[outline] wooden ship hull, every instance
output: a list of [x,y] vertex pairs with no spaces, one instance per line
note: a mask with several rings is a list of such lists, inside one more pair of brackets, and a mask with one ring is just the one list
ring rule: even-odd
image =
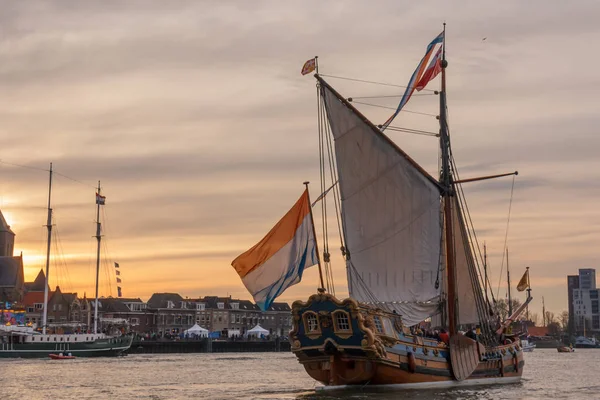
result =
[[322,293],[311,296],[307,302],[297,301],[292,306],[293,328],[289,335],[293,352],[310,376],[324,385],[323,389],[334,389],[359,385],[380,385],[396,388],[445,387],[519,382],[524,365],[523,352],[518,339],[513,343],[494,347],[487,347],[461,334],[454,335],[448,344],[436,339],[410,335],[403,326],[398,315],[362,306],[352,298],[340,301],[330,294]]

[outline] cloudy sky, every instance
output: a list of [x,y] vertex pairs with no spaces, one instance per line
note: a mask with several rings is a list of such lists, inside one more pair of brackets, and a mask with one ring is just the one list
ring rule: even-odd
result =
[[[304,61],[319,54],[321,73],[405,85],[429,42],[447,21],[448,95],[454,152],[463,177],[517,171],[508,242],[514,283],[529,265],[537,310],[544,295],[547,308],[558,313],[566,308],[566,276],[584,267],[600,267],[600,213],[596,200],[600,194],[600,140],[597,92],[600,86],[594,43],[600,41],[599,2],[507,1],[436,2],[432,1],[328,2],[97,1],[79,2],[5,2],[0,21],[0,207],[17,235],[16,249],[25,255],[26,278],[33,279],[44,262],[47,175],[44,171],[52,161],[57,172],[52,199],[58,236],[50,285],[93,296],[94,234],[94,187],[99,179],[107,197],[102,295],[117,295],[110,261],[121,263],[124,295],[147,298],[155,291],[176,291],[185,296],[226,295],[249,298],[230,261],[260,239],[300,196],[304,179],[318,187],[315,79],[298,73]],[[498,284],[512,179],[465,185],[479,239],[488,243],[494,286]],[[390,137],[435,175],[438,144],[434,138],[390,132]],[[399,95],[401,89],[327,78],[344,96]],[[285,293],[283,300],[290,301],[313,293],[318,277],[315,268],[306,272],[304,282]],[[405,113],[394,124],[418,129],[437,130],[435,117]],[[412,100],[405,109],[436,114],[436,96],[422,96]],[[389,110],[364,106],[359,108],[377,124],[388,118]],[[338,254],[334,263],[338,292],[345,290],[345,271]],[[394,99],[378,101],[378,105],[395,106]]]

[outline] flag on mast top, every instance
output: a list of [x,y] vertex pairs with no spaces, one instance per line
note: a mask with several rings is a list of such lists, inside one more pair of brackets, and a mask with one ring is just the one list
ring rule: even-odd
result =
[[317,66],[317,57],[314,57],[314,58],[307,60],[304,64],[301,71],[301,74],[304,75],[308,74],[316,70]]

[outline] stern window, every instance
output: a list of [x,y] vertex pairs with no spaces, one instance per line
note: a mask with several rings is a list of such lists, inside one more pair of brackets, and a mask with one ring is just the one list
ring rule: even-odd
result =
[[375,327],[377,333],[383,334],[384,332],[380,317],[378,316],[376,316],[372,319],[374,319],[374,323]]
[[335,315],[334,322],[335,320],[335,330],[338,331],[350,331],[350,327],[349,318],[347,313],[343,311],[338,311],[334,313]]
[[305,312],[305,328],[307,333],[319,332],[319,328],[318,317],[315,313],[311,312],[307,312],[306,314]]

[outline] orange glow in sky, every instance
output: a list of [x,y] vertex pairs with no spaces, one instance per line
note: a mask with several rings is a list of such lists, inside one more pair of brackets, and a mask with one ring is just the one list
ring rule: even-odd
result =
[[[95,187],[99,178],[105,195],[100,295],[117,295],[113,262],[120,262],[123,296],[147,298],[154,292],[177,292],[184,296],[227,295],[250,298],[230,262],[262,238],[303,192],[302,181],[311,180],[311,196],[318,196],[319,174],[315,81],[299,73],[304,62],[318,53],[321,73],[405,85],[428,44],[447,21],[448,101],[453,150],[462,178],[519,171],[515,184],[508,238],[513,285],[530,266],[534,311],[540,312],[542,295],[548,309],[558,313],[567,308],[566,274],[576,274],[578,268],[599,268],[600,211],[596,204],[600,190],[600,144],[597,90],[600,79],[594,68],[577,67],[573,61],[586,54],[585,65],[597,65],[598,54],[588,49],[600,36],[597,4],[553,4],[552,8],[520,2],[492,2],[484,5],[389,1],[346,4],[304,1],[259,3],[199,2],[176,3],[162,2],[111,5],[99,1],[75,8],[59,2],[40,6],[25,1],[4,12],[0,42],[0,208],[16,234],[15,252],[25,256],[25,278],[31,281],[45,265],[48,176],[44,170],[53,162],[55,171],[52,200],[54,231],[50,284],[93,297],[95,258]],[[512,177],[464,185],[479,242],[488,246],[492,284],[502,299],[506,292],[502,262]],[[389,131],[390,137],[433,175],[437,176],[439,145],[436,138]],[[400,113],[395,125],[437,132],[438,97],[432,95],[413,97],[405,110],[429,114]],[[401,96],[403,88],[371,85],[326,77],[343,96]],[[338,296],[346,292],[346,275],[334,222],[330,227],[331,252]],[[316,266],[305,273],[303,281],[280,297],[287,302],[313,294],[319,281]],[[392,110],[356,104],[376,124],[387,120]],[[398,97],[377,99],[379,105],[396,108]]]

